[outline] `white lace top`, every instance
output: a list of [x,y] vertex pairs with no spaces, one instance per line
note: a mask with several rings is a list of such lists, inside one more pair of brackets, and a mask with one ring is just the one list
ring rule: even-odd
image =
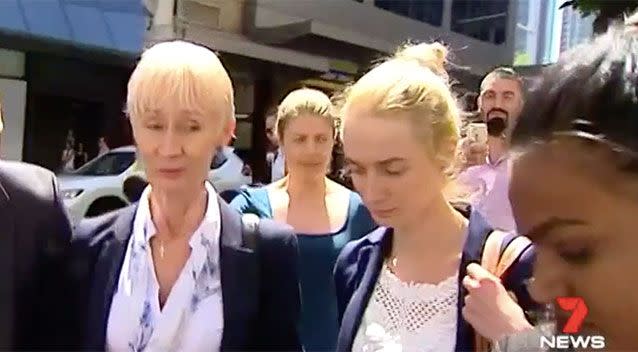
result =
[[353,352],[392,351],[428,351],[437,352],[454,351],[456,343],[457,320],[458,282],[457,274],[452,276],[437,284],[410,283],[402,282],[384,265],[364,314],[353,344]]

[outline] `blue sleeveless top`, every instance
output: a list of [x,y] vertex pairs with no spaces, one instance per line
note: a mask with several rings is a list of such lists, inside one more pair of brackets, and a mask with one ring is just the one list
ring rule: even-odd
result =
[[[300,326],[300,334],[302,343],[306,351],[335,351],[339,323],[337,307],[336,292],[333,276],[333,269],[337,258],[341,250],[349,241],[361,238],[377,227],[368,211],[357,193],[351,191],[347,218],[341,229],[334,233],[320,234],[297,234],[299,251],[299,275],[302,306]],[[257,215],[261,218],[272,218],[273,214],[267,190],[263,187],[243,189],[231,202],[231,206],[243,213],[252,213]]]

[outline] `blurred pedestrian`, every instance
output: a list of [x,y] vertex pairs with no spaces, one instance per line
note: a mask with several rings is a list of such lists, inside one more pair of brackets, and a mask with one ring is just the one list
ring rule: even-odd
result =
[[77,150],[75,150],[75,155],[73,159],[74,169],[77,169],[81,167],[88,162],[88,155],[85,150],[84,146],[82,142],[78,143]]
[[98,156],[100,156],[106,154],[110,149],[106,141],[105,137],[100,137],[98,141]]
[[286,161],[284,152],[280,145],[280,141],[276,131],[277,114],[276,109],[274,109],[268,113],[266,119],[266,133],[269,143],[269,150],[267,154],[267,165],[270,171],[270,182],[274,182],[283,178],[286,174]]
[[76,153],[73,144],[67,141],[65,148],[62,152],[61,157],[61,168],[63,172],[72,172],[75,168],[75,161]]

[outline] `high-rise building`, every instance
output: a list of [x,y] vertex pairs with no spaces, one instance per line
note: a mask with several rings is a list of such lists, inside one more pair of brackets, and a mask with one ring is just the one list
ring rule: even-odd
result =
[[555,61],[554,49],[557,38],[555,34],[555,25],[560,19],[557,0],[519,0],[518,5],[516,29],[515,42],[515,50],[514,65],[540,65]]
[[573,47],[590,39],[593,35],[593,26],[594,16],[583,17],[578,11],[570,7],[562,9],[562,28],[560,34],[560,51],[561,53]]

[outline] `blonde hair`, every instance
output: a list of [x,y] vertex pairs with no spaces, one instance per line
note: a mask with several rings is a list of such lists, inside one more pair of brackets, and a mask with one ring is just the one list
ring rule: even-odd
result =
[[335,108],[330,99],[325,93],[315,89],[306,88],[302,88],[290,92],[281,102],[277,110],[276,130],[277,136],[282,140],[286,127],[291,120],[303,114],[308,114],[321,117],[328,119],[332,127],[333,135],[336,135],[339,124],[339,120],[335,112]]
[[369,113],[383,114],[388,117],[407,116],[413,125],[416,136],[425,146],[429,156],[442,167],[443,172],[451,177],[454,170],[456,155],[456,146],[460,136],[460,112],[449,86],[447,73],[445,67],[448,51],[442,44],[436,42],[429,44],[406,45],[399,49],[395,55],[378,65],[345,90],[339,98],[343,117],[348,116],[348,111],[355,107]]
[[168,104],[176,104],[205,113],[212,111],[226,119],[234,118],[234,94],[232,84],[228,73],[215,53],[205,47],[191,43],[177,40],[159,43],[154,45],[144,52],[129,80],[126,107],[127,114],[133,118],[147,111],[157,110],[161,106]]

